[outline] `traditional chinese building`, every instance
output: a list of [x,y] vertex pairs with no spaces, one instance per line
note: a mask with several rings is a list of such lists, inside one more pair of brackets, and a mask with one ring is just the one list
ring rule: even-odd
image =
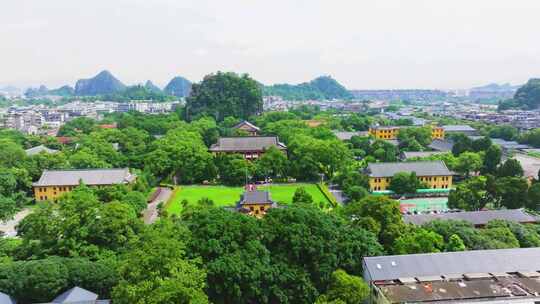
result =
[[241,130],[245,132],[250,136],[256,136],[259,134],[260,130],[258,127],[247,121],[242,121],[233,127],[233,129]]
[[[237,203],[236,210],[243,213],[254,216],[259,217],[264,216],[269,209],[273,208],[278,207],[277,203],[271,200],[269,191],[264,191],[256,190],[252,185],[248,185],[248,188],[241,196],[240,201]],[[250,186],[254,188],[249,188]]]
[[286,146],[278,140],[277,136],[248,136],[244,137],[222,137],[218,139],[218,142],[210,147],[209,151],[215,154],[226,153],[233,153],[242,154],[244,158],[249,160],[258,158],[266,152],[270,147],[274,147],[286,153]]

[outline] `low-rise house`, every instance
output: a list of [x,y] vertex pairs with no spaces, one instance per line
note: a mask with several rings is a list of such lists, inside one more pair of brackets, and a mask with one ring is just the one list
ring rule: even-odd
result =
[[254,216],[259,217],[264,216],[269,209],[273,208],[278,207],[278,204],[272,200],[268,191],[262,191],[253,189],[249,189],[242,194],[239,202],[237,203],[236,210],[243,213]]
[[78,186],[81,182],[88,186],[94,187],[115,185],[116,184],[129,184],[135,181],[136,177],[133,173],[132,175],[126,167],[122,169],[93,169],[71,170],[45,170],[38,181],[33,184],[34,196],[36,201],[51,200],[55,200],[63,194],[71,191]]
[[245,132],[250,136],[256,136],[259,134],[260,130],[260,128],[247,121],[243,121],[237,124],[238,125],[233,126],[233,129],[236,129],[241,130]]
[[25,150],[27,156],[31,156],[36,155],[43,152],[49,154],[54,154],[59,152],[58,150],[47,148],[47,147],[43,145],[38,145],[40,146],[33,147],[29,149]]
[[468,222],[478,228],[483,227],[491,220],[504,220],[524,224],[540,223],[540,217],[532,215],[521,209],[512,209],[510,210],[497,210],[475,211],[451,212],[427,214],[407,215],[403,215],[404,222],[414,224],[420,226],[426,223],[436,220],[460,220]]
[[286,153],[286,146],[278,140],[277,136],[248,136],[246,137],[220,137],[217,143],[210,147],[209,151],[215,154],[224,153],[233,153],[242,154],[244,158],[249,160],[256,159],[263,155],[270,147],[274,147]]
[[364,279],[370,286],[369,298],[365,303],[376,304],[424,303],[467,304],[471,303],[482,304],[486,303],[495,304],[531,304],[540,302],[540,253],[540,248],[519,248],[515,249],[477,250],[453,252],[367,257],[363,258]]
[[383,191],[388,190],[391,180],[396,173],[405,172],[410,173],[415,172],[419,180],[427,185],[430,189],[449,189],[452,185],[452,177],[453,173],[446,166],[443,161],[438,160],[436,161],[424,161],[406,162],[372,163],[369,164],[365,171],[369,178],[370,191]]
[[[399,134],[400,129],[407,128],[410,126],[373,126],[368,130],[369,134],[378,139],[397,139]],[[431,129],[431,139],[444,139],[445,133],[443,127],[435,126],[429,126]]]

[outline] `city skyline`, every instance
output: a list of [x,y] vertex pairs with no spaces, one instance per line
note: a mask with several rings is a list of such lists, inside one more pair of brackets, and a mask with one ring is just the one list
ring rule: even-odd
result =
[[151,80],[161,87],[178,74],[198,83],[204,75],[220,70],[247,73],[264,84],[305,82],[321,75],[330,75],[350,89],[388,89],[393,88],[462,89],[494,83],[524,84],[529,78],[540,77],[540,41],[536,38],[535,13],[540,7],[540,2],[523,0],[510,3],[503,1],[428,1],[414,0],[405,2],[388,0],[372,3],[313,1],[275,1],[271,3],[236,0],[225,3],[210,1],[182,1],[156,0],[152,1],[100,0],[84,4],[61,0],[43,2],[34,0],[17,1],[7,0],[0,14],[3,24],[0,29],[3,39],[0,49],[0,85],[33,86],[44,84],[50,87],[75,84],[78,79],[92,77],[105,68],[126,84],[136,84]]

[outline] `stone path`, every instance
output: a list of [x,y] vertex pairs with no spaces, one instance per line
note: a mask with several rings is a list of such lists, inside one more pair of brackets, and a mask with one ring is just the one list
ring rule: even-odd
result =
[[29,214],[30,214],[31,210],[27,208],[22,210],[15,214],[14,218],[5,222],[0,222],[0,231],[2,231],[6,237],[14,237],[18,234],[17,233],[15,229],[16,225]]
[[146,225],[147,224],[151,224],[155,222],[158,218],[158,211],[157,207],[161,201],[162,202],[164,203],[168,201],[172,193],[172,190],[168,188],[164,187],[159,187],[161,188],[156,189],[156,191],[160,191],[159,195],[151,202],[148,205],[146,209],[143,213],[143,219]]

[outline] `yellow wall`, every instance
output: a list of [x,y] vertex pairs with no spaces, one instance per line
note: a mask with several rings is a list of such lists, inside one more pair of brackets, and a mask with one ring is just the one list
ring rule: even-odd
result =
[[444,130],[442,127],[433,126],[435,127],[432,127],[432,139],[444,139],[445,135]]
[[272,208],[272,204],[250,204],[246,203],[241,206],[244,208],[250,210],[249,216],[250,215],[252,215],[257,217],[261,217],[265,215],[268,209]]
[[391,128],[388,127],[384,128],[370,128],[368,133],[378,139],[396,139],[399,133],[399,127],[393,127]]
[[[382,128],[370,128],[368,133],[378,139],[397,139],[399,132],[400,127],[384,127]],[[444,129],[441,127],[433,126],[432,129],[431,133],[432,139],[444,139]]]
[[34,187],[34,193],[35,199],[36,201],[51,200],[55,200],[65,193],[69,192],[77,186],[48,186],[46,187]]
[[[452,187],[452,176],[418,176],[418,179],[432,189],[448,189]],[[391,177],[386,177],[376,178],[370,177],[369,180],[370,191],[382,191],[387,190],[390,184]]]

